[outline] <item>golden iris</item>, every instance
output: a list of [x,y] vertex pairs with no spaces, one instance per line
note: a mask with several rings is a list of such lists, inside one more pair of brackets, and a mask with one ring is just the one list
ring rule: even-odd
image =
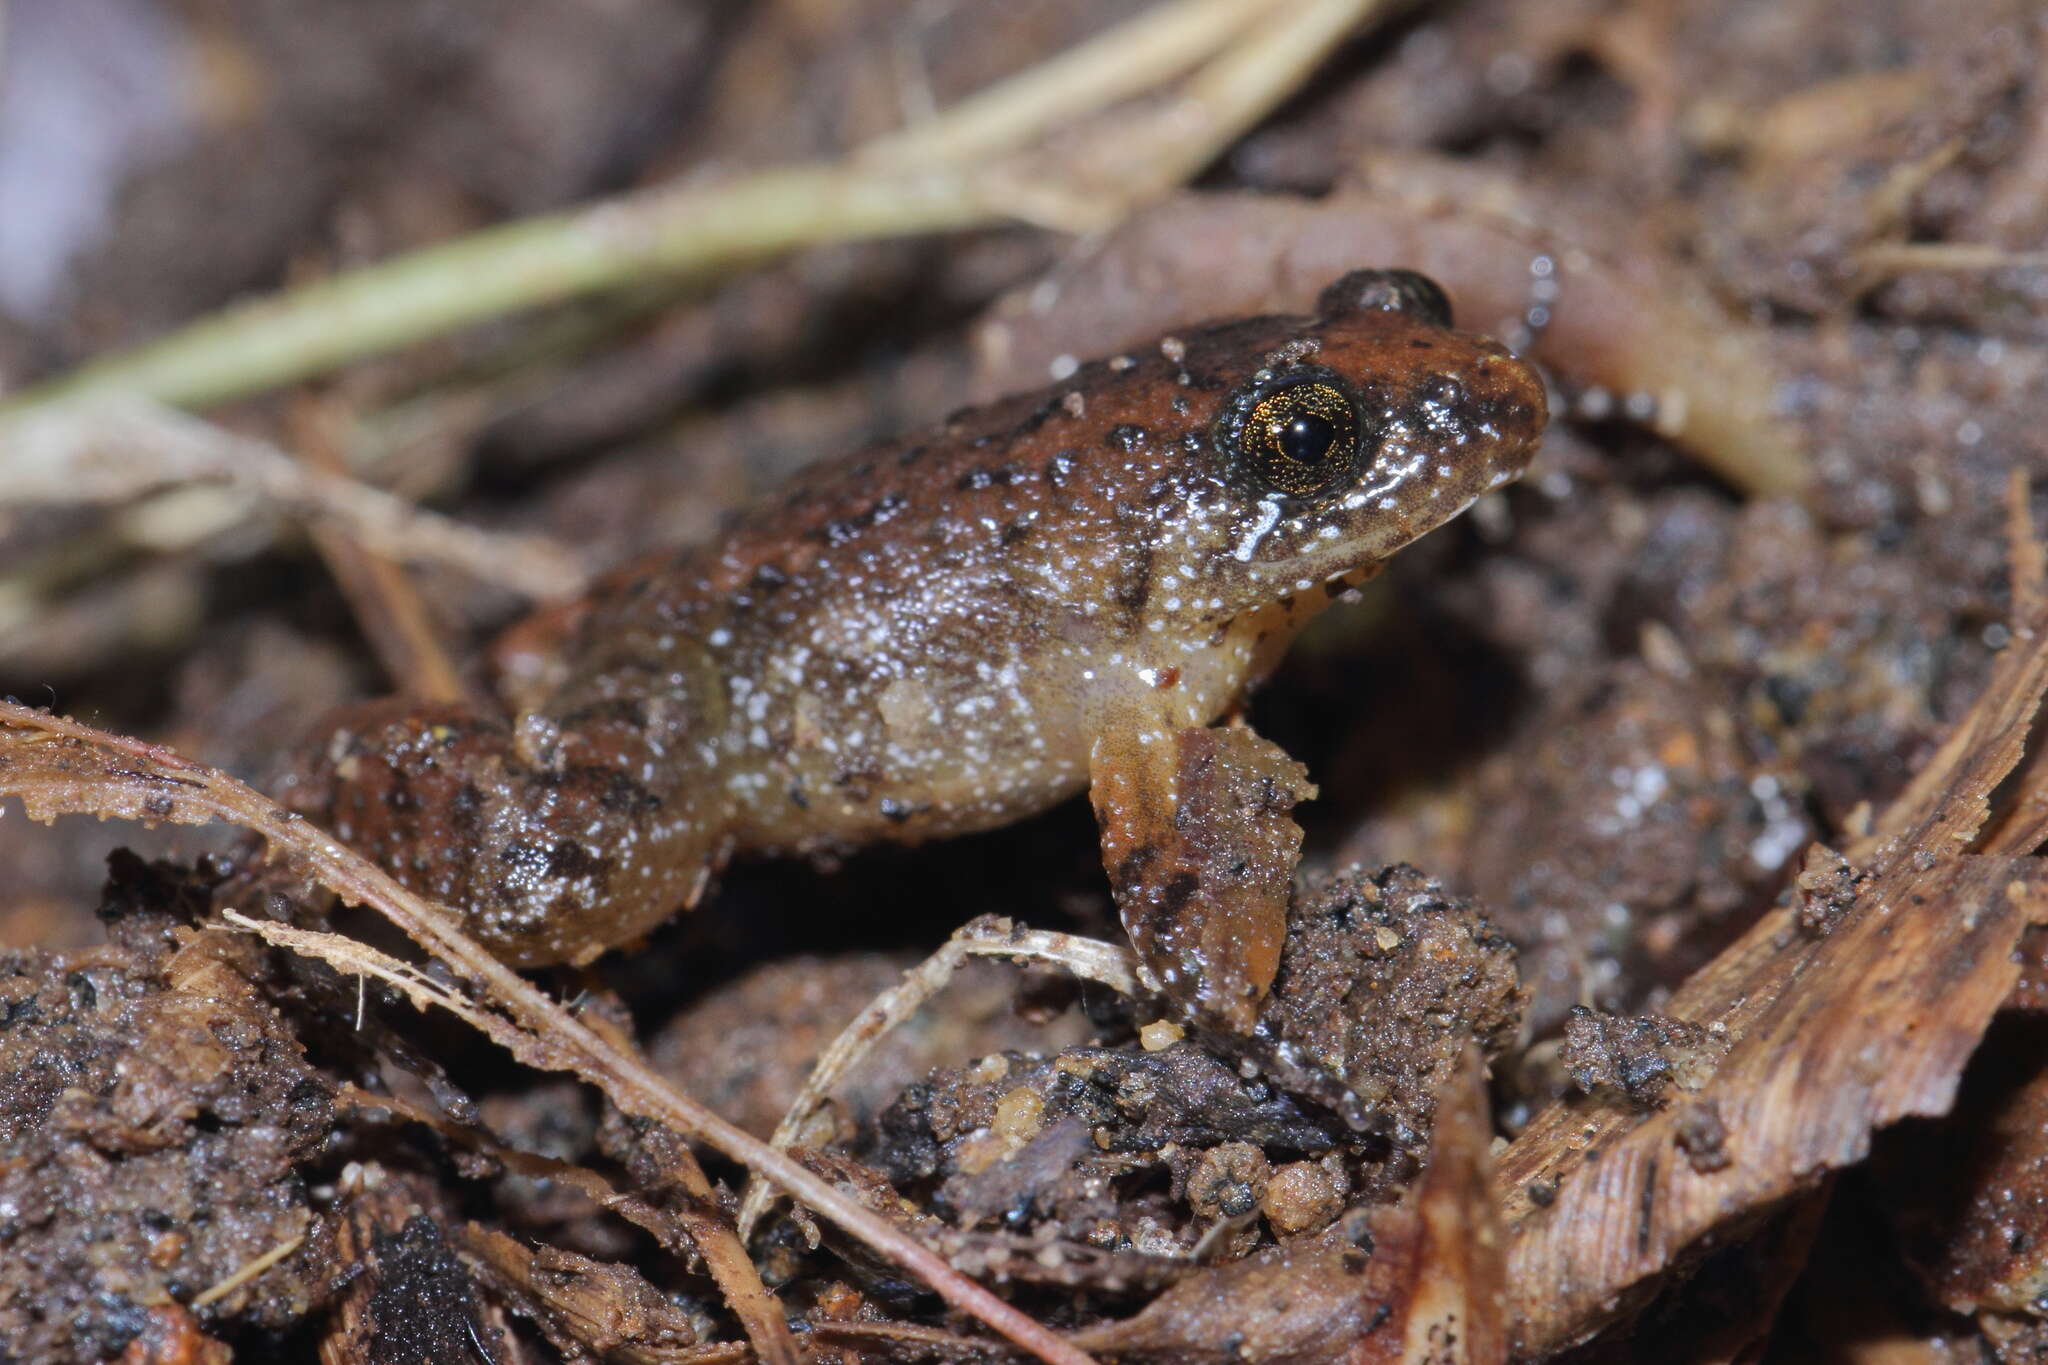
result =
[[1237,429],[1239,451],[1265,483],[1280,491],[1301,497],[1319,493],[1347,475],[1354,466],[1358,443],[1358,422],[1352,402],[1341,390],[1326,382],[1303,380],[1279,386],[1257,400]]

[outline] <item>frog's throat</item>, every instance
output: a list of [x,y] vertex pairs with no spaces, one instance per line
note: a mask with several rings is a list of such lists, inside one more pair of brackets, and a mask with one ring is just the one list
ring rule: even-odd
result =
[[1306,590],[1292,593],[1274,602],[1239,615],[1232,623],[1231,631],[1254,641],[1247,684],[1254,686],[1272,673],[1299,632],[1328,606],[1378,576],[1385,567],[1385,561],[1376,561],[1332,576]]

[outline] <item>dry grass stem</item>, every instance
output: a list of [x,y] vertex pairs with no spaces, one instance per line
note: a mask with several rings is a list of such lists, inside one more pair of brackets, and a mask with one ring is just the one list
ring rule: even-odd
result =
[[[503,225],[218,312],[153,343],[107,357],[0,403],[0,417],[88,394],[131,393],[178,406],[202,406],[252,395],[507,314],[656,280],[690,279],[819,243],[956,230],[1021,219],[1080,231],[1104,228],[1201,168],[1293,91],[1336,42],[1379,10],[1383,0],[1316,0],[1277,19],[1253,0],[1179,0],[1133,22],[1163,45],[1151,61],[1118,60],[1104,37],[994,86],[943,115],[833,163],[787,166],[717,183],[669,186],[576,210]],[[1112,159],[1080,183],[1067,182],[1032,153],[1036,138],[1073,134],[1111,105],[1151,90],[1220,49],[1153,118],[1121,119],[1087,142],[1114,149]],[[987,148],[1013,147],[1011,154],[988,163]]]
[[372,552],[395,561],[445,564],[480,580],[501,583],[534,598],[566,597],[581,589],[587,576],[570,551],[543,538],[495,534],[419,508],[402,498],[332,472],[310,469],[274,446],[150,401],[130,398],[43,409],[11,421],[0,438],[9,477],[0,488],[0,506],[130,504],[157,509],[147,529],[154,547],[166,551],[190,547],[246,519],[255,507],[271,507],[316,525],[331,526]]

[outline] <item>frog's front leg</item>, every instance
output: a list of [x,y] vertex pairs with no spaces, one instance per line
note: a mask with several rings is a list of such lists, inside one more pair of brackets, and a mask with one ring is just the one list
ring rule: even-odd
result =
[[1115,727],[1098,730],[1091,749],[1091,799],[1101,827],[1104,859],[1120,915],[1144,968],[1167,996],[1203,1023],[1248,1035],[1279,966],[1292,881],[1303,833],[1288,812],[1316,792],[1301,764],[1242,724],[1213,727],[1183,726],[1159,716],[1123,716]]

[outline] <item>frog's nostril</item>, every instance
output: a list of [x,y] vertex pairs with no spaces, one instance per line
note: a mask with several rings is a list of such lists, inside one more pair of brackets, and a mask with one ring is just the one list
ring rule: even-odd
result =
[[1456,378],[1445,375],[1430,380],[1424,388],[1423,396],[1426,401],[1446,408],[1455,407],[1465,401],[1466,389]]

